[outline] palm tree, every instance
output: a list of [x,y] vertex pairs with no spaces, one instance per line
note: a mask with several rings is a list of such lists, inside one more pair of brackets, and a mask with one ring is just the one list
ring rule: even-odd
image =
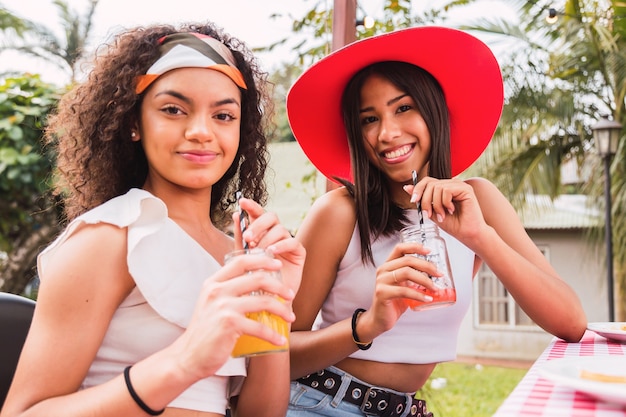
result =
[[67,2],[63,0],[53,0],[53,4],[57,7],[64,34],[62,38],[56,36],[54,31],[49,27],[27,19],[18,17],[9,10],[0,5],[0,30],[3,34],[0,49],[0,55],[3,51],[11,50],[52,63],[64,71],[68,71],[71,81],[76,80],[78,64],[86,52],[85,47],[92,29],[93,17],[99,0],[87,0],[89,4],[86,14],[82,16],[68,6]]
[[[568,161],[577,161],[579,167],[585,168],[579,190],[593,197],[592,201],[603,209],[603,183],[601,161],[591,152],[593,143],[590,126],[604,114],[609,114],[623,125],[626,120],[626,4],[619,0],[566,0],[563,10],[551,9],[552,1],[515,1],[519,9],[520,23],[483,21],[462,28],[516,41],[503,67],[507,92],[507,98],[501,123],[492,143],[478,166],[479,174],[492,178],[513,201],[522,201],[527,192],[547,194],[553,197],[565,191],[560,178],[561,166]],[[626,315],[626,229],[626,183],[624,177],[626,158],[626,146],[621,145],[612,163],[612,208],[615,273],[619,296],[618,315]],[[600,226],[589,234],[592,243],[603,244],[604,229]],[[545,19],[550,14],[559,20],[549,25]]]
[[23,20],[11,13],[0,4],[0,30],[5,31],[13,31],[17,36],[22,36],[25,30],[26,30],[26,26]]

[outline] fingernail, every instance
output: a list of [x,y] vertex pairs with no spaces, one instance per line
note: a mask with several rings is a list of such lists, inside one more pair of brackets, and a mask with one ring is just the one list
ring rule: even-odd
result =
[[424,301],[428,302],[432,302],[433,301],[433,297],[426,295],[424,297]]
[[438,213],[436,217],[437,217],[438,222],[442,222],[444,220],[442,215]]
[[411,203],[415,203],[417,200],[417,194],[412,194],[411,197],[410,201]]

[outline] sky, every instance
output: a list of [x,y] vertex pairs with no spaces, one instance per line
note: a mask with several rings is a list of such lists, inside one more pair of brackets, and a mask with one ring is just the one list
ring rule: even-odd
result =
[[[318,0],[176,0],[167,2],[156,0],[100,0],[95,12],[93,34],[88,45],[92,48],[105,41],[110,35],[127,27],[155,23],[174,23],[210,20],[224,28],[226,32],[241,39],[251,48],[266,46],[278,40],[291,35],[292,17],[301,18]],[[61,30],[57,9],[51,0],[0,0],[0,4],[20,16],[43,24],[52,29]],[[5,52],[0,57],[0,72],[8,68],[42,74],[44,81],[63,83],[70,77],[45,63],[26,59],[14,53]],[[292,60],[292,53],[289,47],[285,47],[269,54],[258,54],[259,58],[267,70],[275,68],[282,62]],[[378,12],[382,10],[383,0],[359,0],[359,9],[375,17]],[[473,11],[477,16],[500,14],[499,8],[492,5],[499,2],[483,0]],[[66,0],[70,7],[83,15],[86,11],[88,0]],[[413,7],[435,4],[443,0],[416,0]],[[327,0],[329,9],[333,7],[333,0]],[[270,18],[274,14],[282,14],[281,18]]]
[[[291,20],[287,17],[276,19],[269,19],[273,13],[292,14],[299,17],[313,4],[310,0],[228,0],[224,1],[208,0],[177,0],[164,2],[156,0],[100,0],[95,12],[93,36],[89,43],[92,48],[105,41],[111,34],[128,27],[153,23],[174,23],[211,20],[231,34],[245,41],[249,47],[265,46],[277,40],[289,35]],[[20,16],[43,24],[52,29],[61,29],[57,9],[51,0],[0,0],[0,4]],[[23,60],[22,66],[26,66],[33,72],[42,73],[42,77],[48,81],[55,81],[59,76],[54,70],[31,60]],[[86,12],[88,0],[66,0],[70,6],[82,15]],[[0,58],[0,70],[10,65],[15,66],[15,58],[4,53]],[[277,60],[289,57],[289,52],[282,51],[282,56],[261,57],[265,65],[271,66],[270,59]]]

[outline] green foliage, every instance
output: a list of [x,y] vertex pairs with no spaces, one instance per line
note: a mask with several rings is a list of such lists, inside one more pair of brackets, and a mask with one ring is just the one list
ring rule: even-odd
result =
[[0,4],[0,30],[6,30],[14,32],[17,36],[22,36],[27,29],[27,27],[23,21],[23,20],[13,14]]
[[[270,50],[289,41],[296,43],[291,49],[298,54],[298,59],[295,65],[306,68],[330,53],[333,33],[332,27],[333,19],[333,4],[323,0],[316,0],[308,11],[300,18],[293,19],[292,30],[292,35],[287,38],[282,39],[263,49]],[[360,39],[369,37],[378,34],[390,32],[398,29],[427,24],[441,24],[445,19],[446,8],[439,7],[426,10],[417,15],[412,15],[412,0],[383,0],[382,9],[376,11],[374,26],[369,29],[355,26],[356,38]],[[364,17],[365,11],[359,8],[356,13],[360,17]],[[274,13],[273,18],[281,17],[281,13]]]
[[[477,175],[484,175],[497,182],[510,199],[515,199],[529,192],[548,194],[554,197],[563,191],[559,171],[562,164],[575,159],[581,167],[590,163],[593,141],[590,126],[604,113],[611,113],[614,119],[625,122],[626,64],[624,29],[626,7],[615,1],[569,0],[558,11],[558,20],[550,25],[545,20],[547,7],[552,7],[550,0],[540,1],[519,1],[519,22],[482,21],[477,25],[467,25],[462,28],[499,36],[499,40],[515,40],[515,45],[501,58],[507,96],[500,126],[482,162],[482,171]],[[602,185],[597,176],[589,175],[582,181]]]
[[9,250],[13,235],[27,227],[29,231],[35,226],[32,214],[42,208],[41,196],[45,194],[49,187],[46,181],[51,171],[51,156],[46,154],[41,141],[47,115],[59,100],[59,91],[53,86],[42,82],[38,76],[26,76],[19,78],[9,78],[0,83],[0,195],[0,250]]
[[[426,400],[429,411],[433,412],[436,417],[491,417],[506,398],[527,372],[525,369],[519,369],[491,366],[481,366],[459,363],[442,363],[437,366],[425,386],[417,393],[417,397]],[[438,378],[445,378],[447,385],[439,389],[434,389],[430,384]]]
[[[37,253],[58,233],[61,222],[61,206],[49,198],[47,180],[50,173],[52,158],[45,153],[40,141],[48,112],[53,108],[59,98],[55,87],[43,83],[39,78],[28,75],[15,75],[21,78],[7,78],[8,74],[20,74],[9,67],[7,71],[0,75],[0,126],[0,223],[0,254],[6,254],[5,258],[0,260],[0,290],[21,294],[34,274]],[[59,67],[70,75],[70,82],[75,81],[80,64],[88,50],[86,46],[92,29],[93,17],[99,0],[84,0],[87,4],[85,13],[81,14],[72,8],[67,0],[50,0],[58,12],[58,20],[51,19],[44,24],[21,17],[0,4],[0,54],[5,51],[16,51],[22,56],[29,56]],[[49,22],[57,23],[56,27],[48,26]],[[56,35],[60,26],[61,36]]]

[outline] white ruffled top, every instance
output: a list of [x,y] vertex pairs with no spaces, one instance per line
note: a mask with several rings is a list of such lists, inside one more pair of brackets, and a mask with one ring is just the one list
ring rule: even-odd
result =
[[[126,366],[131,365],[169,345],[182,334],[189,322],[203,281],[221,267],[218,262],[168,216],[167,208],[164,202],[145,190],[132,189],[126,194],[115,198],[85,213],[71,222],[58,238],[39,255],[38,264],[40,279],[45,281],[46,265],[57,249],[81,227],[99,223],[108,223],[128,230],[127,264],[136,286],[130,294],[121,304],[115,313],[99,350],[82,385],[83,388],[101,384],[121,374]],[[172,401],[168,406],[201,411],[223,413],[227,407],[230,388],[229,381],[231,376],[246,376],[245,359],[230,358],[214,376],[197,382]]]

